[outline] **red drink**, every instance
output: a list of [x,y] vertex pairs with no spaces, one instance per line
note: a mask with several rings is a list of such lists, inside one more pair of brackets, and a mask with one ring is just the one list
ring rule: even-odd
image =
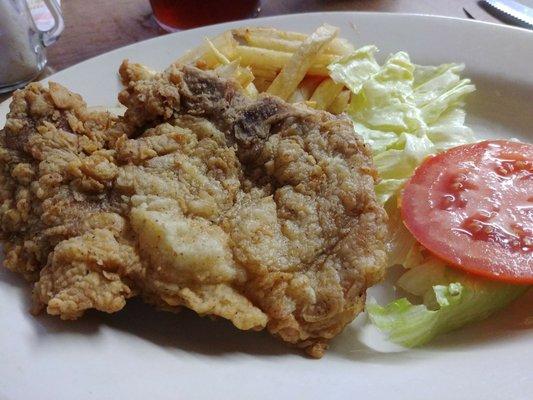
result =
[[220,0],[150,0],[155,18],[160,25],[165,29],[171,31],[185,29],[227,21],[242,19],[250,17],[256,14],[259,10],[260,0],[232,0],[228,1]]

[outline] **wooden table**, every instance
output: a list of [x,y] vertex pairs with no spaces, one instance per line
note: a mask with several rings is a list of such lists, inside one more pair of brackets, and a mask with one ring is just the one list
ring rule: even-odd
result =
[[[65,30],[57,43],[48,49],[48,67],[45,72],[46,76],[87,59],[119,47],[168,33],[157,26],[152,16],[149,0],[91,0],[90,6],[86,0],[62,0],[62,6],[65,22]],[[260,16],[267,16],[303,12],[330,11],[351,11],[396,12],[440,15],[463,18],[467,18],[463,8],[467,9],[476,19],[491,22],[500,22],[477,4],[477,0],[263,0]],[[8,97],[8,95],[0,95],[0,101]]]

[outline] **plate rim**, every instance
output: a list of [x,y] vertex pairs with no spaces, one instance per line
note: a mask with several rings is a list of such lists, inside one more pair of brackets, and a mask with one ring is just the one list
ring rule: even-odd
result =
[[[200,31],[205,30],[218,29],[222,30],[226,26],[230,26],[241,23],[252,23],[257,26],[259,23],[282,19],[303,18],[310,16],[322,15],[324,19],[331,17],[357,16],[400,19],[411,18],[422,20],[428,19],[447,23],[460,24],[472,27],[476,26],[481,29],[494,29],[524,36],[529,35],[533,38],[533,31],[525,28],[484,21],[468,19],[458,17],[420,13],[404,13],[369,11],[329,11],[325,12],[313,11],[314,12],[295,13],[260,17],[231,21],[208,25],[161,35],[125,45],[113,49],[78,62],[41,79],[31,82],[38,82],[47,81],[62,73],[68,72],[73,68],[77,67],[81,64],[94,61],[100,57],[105,57],[115,52],[121,51],[128,48],[132,48],[138,45],[160,40],[169,36],[176,37],[183,35],[193,35]],[[11,96],[0,103],[0,113],[2,113],[4,108],[11,101]]]
[[[417,20],[429,19],[430,21],[439,20],[439,25],[442,21],[445,24],[442,26],[452,27],[458,21],[458,25],[467,26],[469,27],[464,29],[471,29],[472,23],[476,24],[479,28],[475,28],[476,30],[480,29],[488,32],[492,32],[497,35],[500,32],[499,29],[504,29],[507,35],[510,30],[515,32],[524,30],[521,28],[509,27],[497,24],[480,21],[472,21],[460,18],[453,17],[439,16],[435,16],[422,14],[400,13],[390,13],[368,12],[349,12],[326,12],[322,13],[318,12],[304,13],[291,14],[280,16],[262,17],[262,18],[242,20],[207,26],[180,32],[176,32],[176,39],[170,39],[179,41],[179,35],[185,34],[189,34],[201,38],[201,31],[205,29],[208,30],[213,30],[217,29],[219,30],[228,29],[225,27],[231,27],[240,24],[252,23],[256,25],[273,21],[278,21],[281,19],[285,20],[297,19],[301,19],[307,16],[313,16],[313,18],[317,18],[316,14],[321,14],[322,19],[326,20],[329,18],[349,18],[351,14],[351,16],[359,16],[364,15],[365,17],[370,15],[374,18],[376,14],[380,14],[386,16],[392,16],[394,20],[398,20],[402,19],[406,17],[413,17]],[[374,395],[370,396],[369,394],[370,392],[362,385],[357,382],[357,378],[350,382],[351,387],[344,381],[340,382],[339,385],[340,388],[349,388],[353,391],[357,390],[359,391],[368,398],[377,399],[377,398],[381,399],[396,395],[398,399],[414,398],[407,393],[412,393],[404,387],[396,387],[396,392],[393,386],[399,384],[395,381],[385,382],[385,386],[388,393],[387,397],[384,396],[382,397],[384,389],[380,389],[376,388]],[[141,43],[160,40],[164,40],[167,36],[171,36],[175,34],[171,34],[167,35],[164,35],[148,39],[117,48],[90,58],[73,65],[45,78],[44,82],[50,80],[64,72],[67,74],[72,74],[71,68],[75,68],[79,67],[85,63],[89,63],[94,62],[99,63],[102,61],[98,61],[98,57],[107,57],[114,52],[118,52],[123,50],[127,48],[135,48],[136,45]],[[364,356],[360,363],[355,363],[357,367],[362,369],[367,368],[372,373],[378,369],[382,368],[384,372],[390,371],[385,368],[394,368],[394,374],[396,374],[396,365],[383,364],[378,355],[377,360],[375,365],[368,364],[370,363],[364,360]],[[471,397],[475,392],[476,388],[481,383],[478,383],[471,386],[472,389],[461,394],[457,387],[452,387],[451,393],[452,397],[457,396],[454,398],[461,399]],[[516,391],[509,391],[506,385],[502,385],[502,389],[493,394],[497,397],[493,398],[505,398],[500,396],[507,391],[508,395],[512,398],[513,394],[516,396],[520,396],[520,385],[516,385]],[[331,360],[326,360],[319,366],[318,364],[313,367],[309,363],[309,369],[322,368],[330,366],[335,366],[336,369],[338,365],[347,369],[346,364],[337,364],[339,361],[335,359],[329,359]],[[94,396],[95,392],[98,397],[98,391],[100,391],[99,395],[103,398],[108,398],[107,396],[111,393],[110,389],[106,387],[102,393],[102,386],[96,386],[92,388],[96,388],[97,391],[92,393],[92,396],[86,391],[86,398]],[[312,395],[308,399],[318,398],[328,392],[328,388],[324,389],[320,388],[322,389],[316,391],[316,397]],[[291,393],[292,392],[299,388],[293,384],[288,385],[286,381],[282,381],[285,385],[285,392],[290,389]],[[450,354],[456,354],[458,358],[462,356],[461,355],[462,347],[457,349],[450,348]],[[10,100],[9,99],[4,102],[0,104],[0,122],[2,119],[2,115],[5,110],[4,108]],[[132,399],[138,399],[137,395],[146,396],[145,390],[140,390],[136,395],[132,395],[133,392],[128,392]],[[191,384],[183,382],[183,387],[184,393],[188,393],[190,397],[191,389],[190,390]],[[79,383],[79,387],[83,389],[87,389],[88,387],[87,380],[80,380]],[[203,393],[208,393],[200,391],[196,392],[196,397],[192,396],[195,398],[210,398]],[[329,396],[325,397],[336,398],[342,398],[338,393],[329,392]],[[260,360],[259,361],[263,363],[271,361],[261,357],[253,357]],[[182,382],[187,378],[183,378],[183,376],[176,375],[175,379]],[[158,396],[157,392],[152,393],[152,397],[159,398],[166,398],[168,397]],[[19,396],[15,395],[14,397],[9,397],[9,399],[21,399],[26,396]],[[238,397],[239,394],[242,393],[241,390],[234,390],[234,395]],[[530,384],[521,386],[523,390],[529,390]],[[3,397],[2,386],[0,382],[0,398],[5,398]],[[213,387],[221,388],[221,384],[214,382]],[[223,394],[228,392],[225,390],[221,390],[219,396],[224,397]],[[408,360],[404,365],[409,370],[410,365]],[[490,29],[489,30],[490,26],[498,26],[497,30]],[[274,392],[266,393],[266,395],[270,397],[273,394],[275,394],[275,389]],[[316,381],[314,385],[309,385],[310,388],[317,388]],[[359,377],[364,381],[368,378],[363,375]],[[512,34],[506,37],[509,39],[515,37],[517,37]],[[346,359],[341,359],[340,363],[347,363]],[[152,384],[146,385],[146,389],[150,389],[152,386]],[[419,393],[426,393],[427,396],[427,390],[420,390]],[[257,398],[264,398],[262,394],[257,394]],[[533,46],[533,35],[529,37]],[[464,387],[466,379],[465,377],[464,381],[460,381]],[[524,372],[524,375],[520,375],[520,377],[524,377],[527,372]],[[520,38],[524,37],[523,34],[519,34]],[[191,357],[193,357],[197,354],[193,352],[192,355]],[[278,364],[278,368],[281,365],[287,365],[285,364]],[[167,374],[161,374],[164,378]],[[482,391],[483,395],[488,392]],[[165,349],[161,345],[158,349],[160,348]],[[293,29],[298,30],[298,26]],[[144,378],[140,380],[146,382]],[[159,360],[156,356],[155,360]],[[309,360],[305,360],[306,364]],[[344,379],[344,374],[341,378]],[[491,378],[488,375],[487,379]],[[468,355],[472,353],[467,352]],[[197,366],[196,369],[195,371],[198,371]],[[45,396],[42,398],[49,398]],[[450,24],[450,20],[453,20]],[[416,354],[413,356],[416,358]],[[447,365],[446,363],[441,365]],[[472,364],[475,366],[478,364]],[[302,371],[299,368],[298,371]],[[303,378],[306,378],[305,374]],[[455,375],[451,375],[452,378]],[[479,375],[473,375],[477,377]],[[528,344],[527,340],[525,343]],[[510,376],[505,376],[508,378]],[[136,386],[131,386],[134,388]],[[490,25],[488,28],[487,25]],[[305,382],[307,379],[304,379]],[[523,350],[527,350],[527,348]],[[437,348],[437,352],[439,351]],[[376,378],[372,378],[372,380]],[[300,393],[304,393],[303,391]],[[434,394],[438,394],[437,392]],[[1,124],[0,127],[1,130]]]

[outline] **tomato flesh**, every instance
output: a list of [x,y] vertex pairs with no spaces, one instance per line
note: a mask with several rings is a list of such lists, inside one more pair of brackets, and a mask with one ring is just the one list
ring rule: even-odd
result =
[[420,165],[404,188],[401,201],[402,218],[407,228],[424,247],[450,264],[467,272],[498,280],[520,284],[533,284],[533,145],[517,142],[498,140],[482,142],[456,147],[426,160]]

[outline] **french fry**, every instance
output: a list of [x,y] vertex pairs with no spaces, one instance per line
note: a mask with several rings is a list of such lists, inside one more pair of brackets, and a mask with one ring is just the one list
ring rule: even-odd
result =
[[220,64],[224,65],[230,63],[229,59],[217,49],[213,43],[206,37],[205,39],[207,46],[208,51],[210,51]]
[[228,79],[229,78],[234,78],[236,77],[238,73],[239,63],[236,61],[230,63],[224,64],[214,69],[214,71],[219,77]]
[[259,94],[259,92],[254,83],[250,82],[244,89],[250,98],[255,99]]
[[[257,28],[251,27],[242,29],[234,29],[232,33],[235,39],[239,42],[255,47],[263,48],[293,53],[308,36],[301,33],[281,31],[273,28]],[[323,49],[324,53],[328,53],[343,56],[350,54],[354,51],[354,47],[346,39],[340,38],[335,38]]]
[[249,67],[244,67],[240,66],[239,69],[240,78],[239,78],[243,87],[246,87],[254,81],[255,77],[252,71]]
[[328,25],[323,25],[307,38],[303,42],[296,52],[292,56],[272,83],[267,92],[271,94],[276,95],[286,100],[292,93],[303,79],[313,63],[316,57],[325,46],[334,39],[338,33],[338,29]]
[[320,83],[311,96],[310,100],[316,103],[316,109],[326,110],[333,102],[343,89],[344,85],[339,83],[334,82],[331,78],[326,78]]
[[338,55],[345,56],[350,54],[354,52],[355,50],[354,46],[347,40],[343,38],[335,38],[326,48],[326,52]]
[[329,79],[328,65],[353,50],[353,46],[344,39],[334,37],[337,33],[337,28],[322,26],[311,36],[301,33],[284,31],[272,28],[258,28],[252,27],[227,31],[211,39],[206,38],[204,43],[182,56],[177,62],[194,64],[203,69],[214,70],[219,76],[236,80],[250,96],[257,96],[259,92],[281,90],[280,94],[291,102],[307,102],[312,106],[323,109],[344,110],[349,99],[349,93],[340,92],[343,89]]
[[211,41],[207,38],[205,38],[208,49],[219,62],[222,66],[216,67],[215,71],[219,77],[233,79],[240,84],[243,89],[252,97],[257,97],[258,91],[252,83],[255,77],[249,67],[242,67],[238,64],[240,60],[229,61],[227,57],[219,51]]
[[[274,71],[282,69],[289,61],[293,57],[291,53],[267,49],[257,48],[249,46],[237,45],[236,50],[237,58],[241,58],[241,65],[251,66],[253,70],[257,69]],[[327,68],[329,64],[338,60],[341,56],[329,54],[319,54],[314,61],[308,71],[308,75],[321,76],[329,76],[329,72]]]
[[[329,70],[327,69],[327,65],[331,64],[329,63],[325,63],[323,64],[318,64],[310,67],[308,71],[307,70],[307,75],[311,76],[324,77],[328,77],[329,75]],[[338,58],[335,58],[332,62],[336,60]]]
[[252,72],[249,68],[240,66],[237,60],[227,64],[225,64],[219,67],[214,70],[217,75],[222,78],[229,79],[233,79],[237,82],[245,89],[249,84],[253,82],[254,78],[255,78]]
[[271,69],[265,69],[252,66],[251,66],[253,74],[257,77],[261,77],[272,82],[276,76],[278,74],[279,70]]
[[220,52],[226,56],[229,60],[233,60],[236,58],[235,49],[236,45],[237,47],[237,42],[234,38],[230,31],[227,31],[215,38],[212,42]]
[[[218,59],[212,52],[208,43],[206,41],[197,47],[187,52],[177,60],[178,63],[187,64],[199,64],[208,69],[214,69],[219,63]],[[235,48],[237,44],[230,30],[223,33],[210,40],[211,44],[216,48],[218,52],[222,54],[229,60],[235,59]]]
[[284,66],[291,57],[290,53],[283,52],[267,49],[258,48],[247,46],[238,45],[236,48],[236,52],[241,61],[241,65],[247,65],[252,66],[253,70],[256,67],[263,70],[279,70]]
[[350,99],[351,94],[349,90],[344,90],[339,93],[339,94],[334,100],[329,107],[327,110],[333,114],[340,114],[345,111],[348,106]]
[[239,38],[245,38],[251,36],[249,35],[263,36],[285,40],[292,41],[302,41],[306,39],[308,35],[303,33],[286,31],[280,30],[274,28],[254,27],[249,27],[245,28],[239,29],[234,29],[232,32],[233,36]]
[[253,47],[268,49],[286,52],[290,53],[294,53],[301,45],[302,41],[291,41],[283,39],[273,38],[265,36],[258,36],[254,35],[246,38],[246,44]]
[[202,57],[206,50],[206,46],[205,43],[204,43],[199,46],[188,51],[176,60],[176,63],[187,64],[192,64]]
[[298,87],[291,96],[288,101],[291,103],[304,102],[310,100],[311,96],[322,80],[322,77],[306,76],[302,81]]
[[307,101],[309,99],[307,98],[306,98],[301,88],[297,88],[291,95],[287,101],[290,103],[303,103]]

